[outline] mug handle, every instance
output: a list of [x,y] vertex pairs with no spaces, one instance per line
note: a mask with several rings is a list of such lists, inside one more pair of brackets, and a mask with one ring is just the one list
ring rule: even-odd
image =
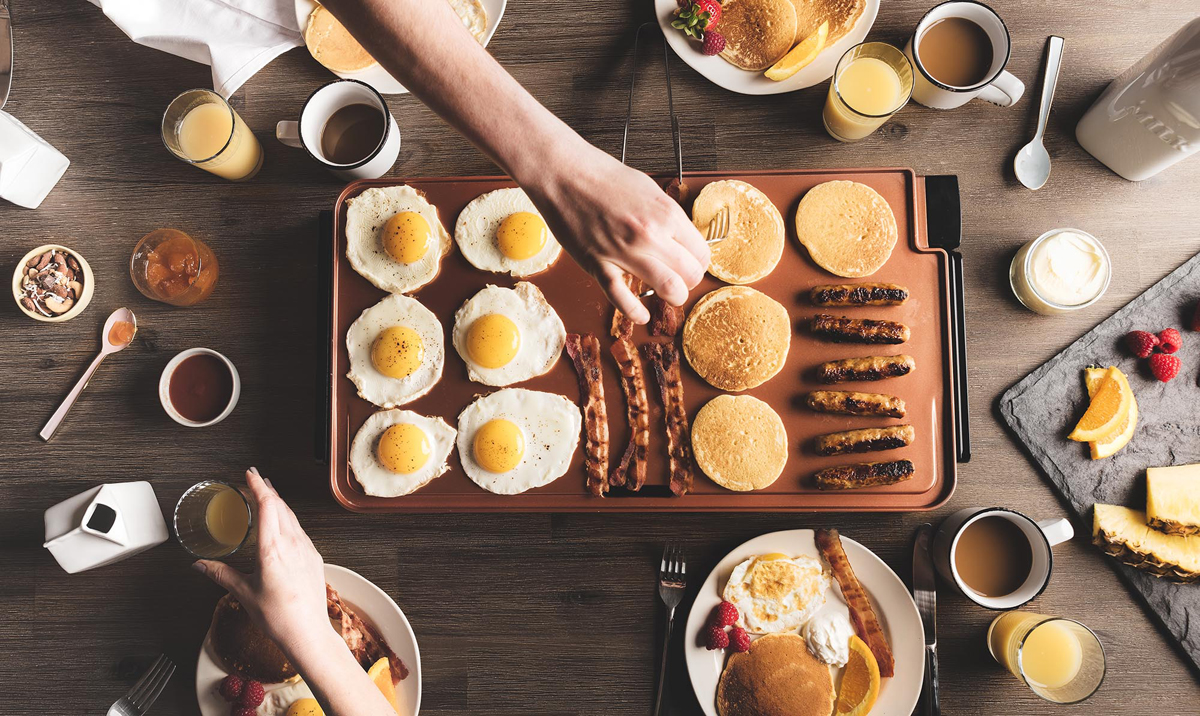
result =
[[1052,519],[1039,521],[1036,524],[1043,533],[1051,546],[1057,545],[1071,539],[1074,535],[1073,527],[1070,521],[1065,518]]
[[1024,94],[1025,86],[1022,81],[1007,71],[1002,71],[993,82],[982,89],[977,96],[981,99],[999,106],[1006,107],[1014,105]]
[[279,121],[276,127],[276,139],[285,145],[297,148],[302,147],[298,132],[298,121]]

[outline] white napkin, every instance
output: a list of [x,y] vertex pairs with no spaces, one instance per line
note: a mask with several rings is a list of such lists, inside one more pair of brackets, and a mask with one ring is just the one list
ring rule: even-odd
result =
[[295,8],[295,0],[90,0],[129,37],[137,43],[212,66],[213,90],[226,98],[264,66],[280,54],[303,43]]
[[69,160],[34,132],[10,114],[0,110],[0,197],[24,208],[36,209],[63,175],[69,165]]

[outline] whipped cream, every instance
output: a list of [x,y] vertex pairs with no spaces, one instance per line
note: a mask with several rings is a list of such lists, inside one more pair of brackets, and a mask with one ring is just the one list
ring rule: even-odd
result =
[[1086,235],[1067,230],[1050,236],[1038,243],[1029,259],[1029,280],[1038,294],[1045,300],[1065,306],[1075,306],[1092,300],[1103,290],[1109,271],[1109,258],[1094,238]]
[[850,651],[850,640],[854,635],[853,629],[846,615],[836,611],[822,611],[809,620],[802,630],[810,653],[823,663],[838,667],[845,666],[849,659]]

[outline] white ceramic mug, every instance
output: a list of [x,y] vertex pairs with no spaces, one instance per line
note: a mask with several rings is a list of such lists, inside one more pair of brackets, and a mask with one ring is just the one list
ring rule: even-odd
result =
[[[1011,38],[1003,21],[990,7],[974,0],[953,0],[934,7],[924,15],[905,48],[905,53],[916,69],[912,99],[925,106],[936,109],[951,109],[959,107],[976,97],[1000,106],[1010,106],[1016,103],[1024,93],[1025,87],[1021,80],[1004,70],[1011,56]],[[988,73],[982,81],[970,86],[962,87],[945,84],[935,79],[921,62],[919,49],[925,34],[934,23],[952,17],[963,18],[975,23],[985,31],[991,41],[993,56]]]
[[[980,606],[994,610],[1009,610],[1018,608],[1040,595],[1049,583],[1053,567],[1052,547],[1072,538],[1074,533],[1070,521],[1064,518],[1036,521],[1018,512],[1002,508],[966,508],[951,515],[942,522],[935,534],[930,548],[935,567],[945,580],[955,585],[960,592]],[[997,597],[987,597],[976,592],[966,585],[958,571],[956,563],[956,552],[961,535],[967,527],[985,517],[996,517],[1008,520],[1017,526],[1028,540],[1032,553],[1032,562],[1030,573],[1020,587],[1010,594]]]
[[[333,80],[317,90],[308,98],[297,121],[281,121],[277,123],[276,136],[279,141],[289,146],[303,148],[313,159],[327,168],[337,177],[348,181],[381,177],[388,172],[397,160],[401,142],[398,126],[380,93],[368,84],[357,80]],[[376,148],[364,158],[354,163],[342,164],[329,161],[322,149],[322,133],[330,117],[340,109],[351,104],[365,104],[376,107],[386,118],[384,134]]]

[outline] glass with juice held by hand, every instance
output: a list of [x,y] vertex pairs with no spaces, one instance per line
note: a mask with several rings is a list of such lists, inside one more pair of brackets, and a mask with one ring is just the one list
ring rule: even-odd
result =
[[900,50],[886,43],[870,42],[851,47],[838,62],[831,83],[823,114],[823,122],[829,134],[840,141],[851,142],[864,138],[872,133],[908,102],[913,86],[913,77],[911,63]]
[[204,89],[194,89],[183,93],[173,100],[164,114],[161,129],[162,139],[167,148],[180,159],[221,177],[234,181],[245,181],[255,176],[261,168],[263,161],[263,152],[257,139],[242,119],[221,95]]
[[144,236],[135,247],[130,264],[131,279],[140,292],[149,298],[176,306],[192,306],[206,299],[214,288],[219,272],[217,258],[205,243],[175,229],[157,229]]
[[176,505],[174,516],[174,525],[176,536],[182,546],[195,557],[206,559],[228,557],[247,544],[252,534],[253,515],[251,503],[238,487],[217,481],[208,480],[196,484],[187,490]]
[[987,632],[988,648],[994,659],[1025,683],[1039,696],[1054,703],[1074,703],[1084,700],[1099,688],[1105,673],[1105,657],[1103,647],[1093,632],[1076,621],[1026,612],[1011,611],[1000,615],[991,624]]

